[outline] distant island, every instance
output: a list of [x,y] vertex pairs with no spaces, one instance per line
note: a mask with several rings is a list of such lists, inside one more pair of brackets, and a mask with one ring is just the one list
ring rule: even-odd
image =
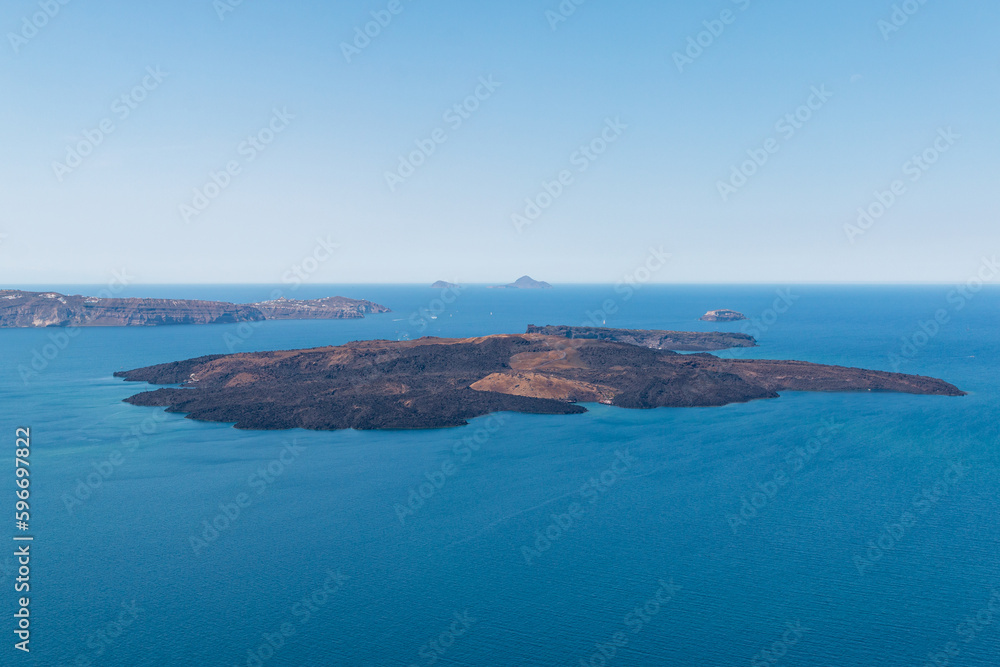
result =
[[747,334],[719,332],[685,332],[654,330],[639,330],[557,325],[541,326],[529,325],[526,333],[556,336],[574,339],[593,339],[620,342],[650,348],[685,352],[698,351],[716,351],[733,348],[753,347],[757,345],[755,338]]
[[490,289],[551,289],[552,287],[549,283],[542,281],[537,281],[526,275],[525,275],[515,281],[515,282],[504,285],[491,286]]
[[461,286],[459,284],[453,283],[447,281],[439,280],[432,284],[431,287],[435,289],[451,289],[458,288]]
[[[164,407],[197,420],[230,423],[241,429],[409,429],[460,426],[475,417],[502,411],[547,414],[573,414],[587,411],[577,402],[597,402],[624,408],[705,407],[778,397],[778,391],[868,391],[961,396],[965,393],[945,381],[926,377],[792,361],[722,359],[706,353],[686,354],[598,338],[579,338],[531,333],[460,339],[423,338],[411,341],[364,341],[314,349],[210,356],[115,373],[127,381],[180,386],[139,393],[124,401],[135,405]],[[636,332],[636,339],[646,339],[646,333]]]
[[390,312],[388,308],[369,301],[349,299],[337,296],[311,300],[280,299],[247,304],[194,300],[131,298],[102,298],[77,295],[69,296],[53,292],[29,292],[17,290],[0,290],[0,328],[135,326],[232,323],[267,320],[341,319],[363,318],[366,314]]
[[736,311],[727,309],[710,310],[700,318],[701,321],[722,322],[726,322],[746,320],[746,316]]

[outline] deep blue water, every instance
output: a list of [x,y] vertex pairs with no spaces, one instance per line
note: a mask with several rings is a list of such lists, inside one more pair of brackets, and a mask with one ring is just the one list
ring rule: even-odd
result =
[[[467,289],[422,331],[418,309],[435,307],[436,290],[406,286],[309,286],[294,297],[340,294],[382,302],[395,312],[358,321],[272,322],[256,327],[216,326],[87,329],[66,340],[55,330],[0,330],[0,433],[12,450],[15,426],[33,427],[32,653],[18,664],[41,665],[449,665],[853,665],[916,666],[949,649],[948,665],[1000,665],[1000,391],[1000,289],[956,297],[951,287],[794,287],[785,313],[767,312],[779,298],[776,287],[644,287],[629,298],[610,287],[570,286],[542,292]],[[733,308],[767,321],[755,332],[761,345],[744,356],[799,359],[939,376],[971,393],[963,398],[870,394],[784,394],[780,399],[716,408],[631,411],[596,405],[584,416],[488,416],[460,429],[406,432],[246,432],[120,402],[143,387],[113,379],[113,371],[214,353],[321,346],[361,339],[522,332],[527,324],[580,324],[607,305],[595,318],[612,326],[690,330],[741,329],[741,325],[696,322],[710,308]],[[252,301],[270,296],[269,286],[130,287],[132,295]],[[1,554],[4,656],[12,656],[13,559]],[[949,318],[932,337],[917,333],[941,308]],[[229,525],[218,515],[239,497],[250,502]],[[213,519],[221,527],[211,542],[191,544]],[[426,499],[400,519],[401,509],[422,486]],[[13,488],[10,455],[0,485]],[[918,345],[902,354],[902,338],[916,335]],[[57,287],[60,291],[92,293],[99,288]]]

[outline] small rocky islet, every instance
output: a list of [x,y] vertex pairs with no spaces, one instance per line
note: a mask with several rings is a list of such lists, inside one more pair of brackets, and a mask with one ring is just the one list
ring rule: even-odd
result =
[[490,286],[490,289],[551,289],[552,285],[547,282],[535,280],[529,276],[526,275],[519,278],[512,283],[502,285]]
[[748,319],[745,315],[737,311],[729,309],[719,309],[709,311],[699,319],[702,321],[717,322],[727,322],[740,321]]

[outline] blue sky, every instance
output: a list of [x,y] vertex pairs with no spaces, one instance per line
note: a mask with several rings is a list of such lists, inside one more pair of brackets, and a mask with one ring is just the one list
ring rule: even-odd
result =
[[[338,247],[308,278],[313,282],[506,282],[526,273],[549,282],[615,282],[644,264],[653,249],[672,255],[654,282],[962,282],[999,248],[996,157],[1000,154],[1000,4],[989,2],[845,0],[836,3],[510,0],[509,2],[194,0],[157,4],[111,0],[9,0],[0,7],[0,283],[103,283],[124,268],[138,282],[278,282],[289,269],[334,242]],[[865,229],[857,228],[858,208],[878,213],[897,180],[897,195]],[[720,195],[734,168],[753,173]],[[935,161],[913,169],[912,157],[927,152]]]

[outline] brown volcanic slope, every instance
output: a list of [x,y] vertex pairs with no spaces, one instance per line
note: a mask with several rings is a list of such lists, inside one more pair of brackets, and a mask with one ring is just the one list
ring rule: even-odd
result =
[[585,413],[574,401],[596,401],[628,408],[716,406],[762,398],[775,398],[781,390],[818,391],[881,391],[958,396],[964,393],[944,381],[925,377],[813,364],[799,361],[725,360],[706,354],[681,355],[612,341],[525,334],[461,339],[425,338],[413,341],[367,341],[317,349],[211,356],[117,373],[117,377],[156,384],[182,384],[183,388],[164,388],[134,395],[125,402],[146,406],[164,406],[198,420],[235,423],[238,429],[384,429],[445,427],[466,424],[468,419],[498,411],[554,414]]
[[16,290],[0,290],[0,328],[25,327],[134,326],[228,323],[277,319],[337,319],[362,318],[367,313],[389,312],[388,308],[371,302],[337,297],[312,300],[290,300],[284,299],[248,304],[192,300],[87,297],[78,295],[69,296],[51,292],[27,292]]

